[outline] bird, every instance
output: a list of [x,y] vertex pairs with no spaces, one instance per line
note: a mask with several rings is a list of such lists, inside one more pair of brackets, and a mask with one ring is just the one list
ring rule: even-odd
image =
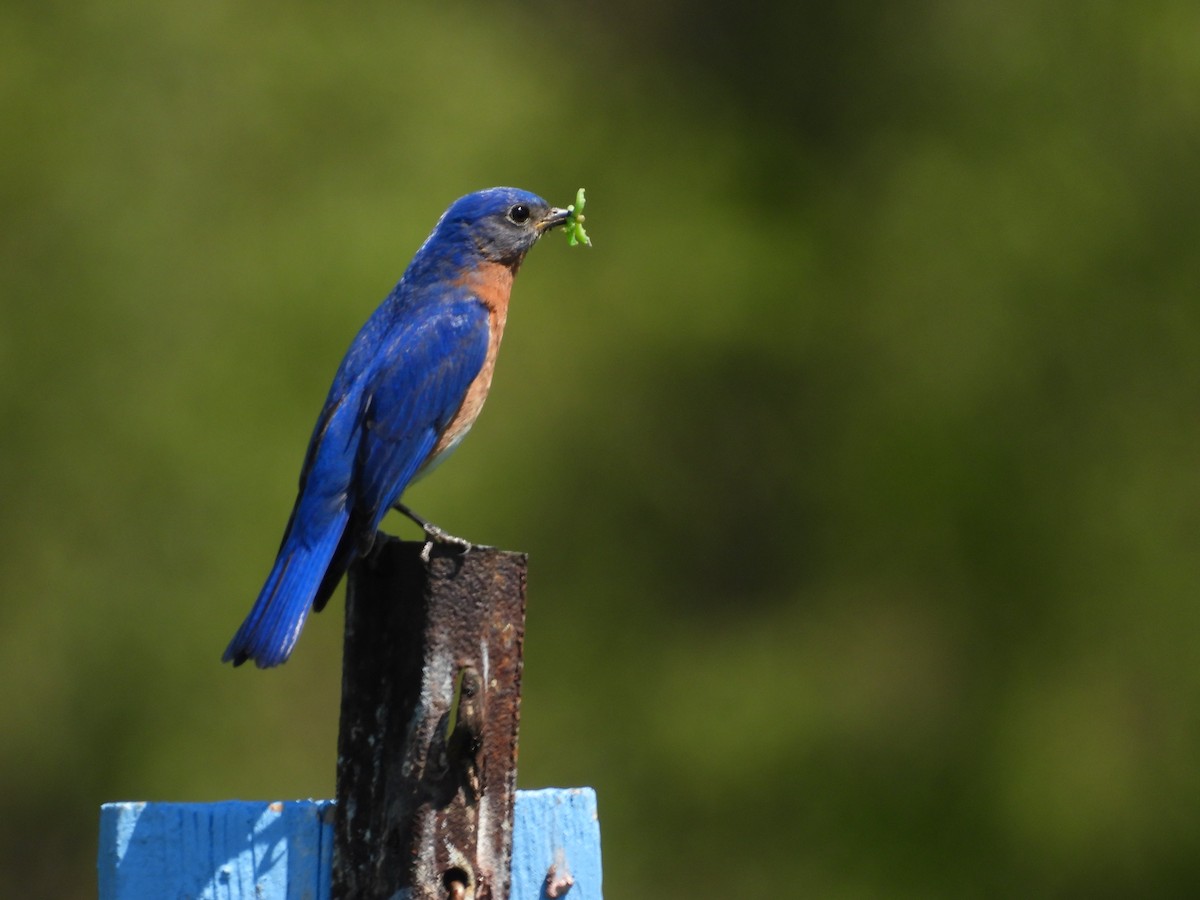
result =
[[221,657],[236,667],[251,659],[260,668],[279,666],[290,657],[311,610],[322,610],[351,564],[369,553],[384,515],[394,507],[417,523],[429,540],[455,544],[465,551],[474,546],[421,518],[400,501],[408,485],[437,466],[458,446],[476,420],[488,394],[505,325],[513,281],[527,253],[544,233],[569,221],[572,211],[551,206],[538,195],[512,187],[495,187],[462,196],[445,211],[396,284],[354,338],[335,375],[313,431],[301,469],[298,492],[275,562],[252,608]]

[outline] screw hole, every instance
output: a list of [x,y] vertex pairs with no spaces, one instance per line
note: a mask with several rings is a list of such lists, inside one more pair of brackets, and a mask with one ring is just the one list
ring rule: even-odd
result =
[[448,895],[453,900],[465,897],[467,888],[470,884],[470,876],[465,870],[459,867],[451,867],[445,871],[442,881]]

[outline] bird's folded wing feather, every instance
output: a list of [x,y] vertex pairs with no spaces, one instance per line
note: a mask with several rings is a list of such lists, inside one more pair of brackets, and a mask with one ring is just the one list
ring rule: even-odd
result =
[[373,531],[427,458],[441,434],[462,403],[469,386],[482,369],[489,344],[488,311],[478,300],[468,294],[451,303],[444,299],[390,334],[382,362],[365,385],[362,420],[352,492],[356,520]]

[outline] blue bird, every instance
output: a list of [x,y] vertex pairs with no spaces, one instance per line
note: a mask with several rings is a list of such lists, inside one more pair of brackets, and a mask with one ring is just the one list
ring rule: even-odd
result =
[[274,565],[252,609],[224,653],[223,660],[237,666],[250,659],[263,669],[288,660],[311,609],[321,610],[352,563],[370,551],[382,518],[393,506],[421,525],[428,539],[472,546],[418,517],[399,502],[405,487],[452,452],[473,424],[487,396],[505,324],[513,280],[527,252],[547,230],[568,222],[570,210],[554,208],[535,194],[512,188],[494,188],[463,196],[447,209],[396,285],[359,332],[338,369],[312,435],[302,467],[298,495]]

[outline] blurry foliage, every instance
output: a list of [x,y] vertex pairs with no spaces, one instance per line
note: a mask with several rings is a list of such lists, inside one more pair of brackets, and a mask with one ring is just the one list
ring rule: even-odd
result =
[[1191,3],[971,6],[914,1],[876,5],[620,3],[432,4],[9,4],[0,11],[4,121],[0,245],[0,559],[0,793],[7,803],[0,862],[14,896],[91,897],[97,806],[102,800],[328,796],[333,793],[341,604],[311,621],[294,659],[279,672],[231,671],[216,660],[259,587],[284,524],[311,422],[344,347],[450,200],[473,188],[516,183],[561,204],[586,184],[594,250],[538,247],[522,273],[490,408],[454,461],[410,493],[412,504],[451,530],[532,553],[521,784],[593,784],[599,789],[609,897],[1187,896],[1200,890],[1200,665],[1200,304],[1200,11]]

